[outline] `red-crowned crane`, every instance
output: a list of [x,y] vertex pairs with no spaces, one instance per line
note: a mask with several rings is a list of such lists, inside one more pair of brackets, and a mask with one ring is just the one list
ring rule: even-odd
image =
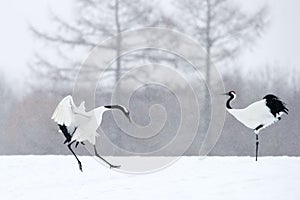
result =
[[62,132],[66,139],[64,143],[67,143],[69,149],[75,157],[78,163],[80,169],[82,172],[82,165],[80,161],[70,146],[76,141],[75,148],[80,143],[84,145],[83,141],[89,141],[94,147],[94,151],[96,156],[98,157],[110,166],[110,168],[118,168],[121,166],[113,165],[98,154],[95,143],[96,143],[96,137],[98,134],[96,131],[100,125],[102,121],[102,117],[105,111],[116,109],[120,110],[130,121],[129,111],[123,106],[119,105],[115,105],[101,106],[94,109],[88,112],[85,111],[84,101],[81,103],[79,107],[76,106],[73,100],[72,96],[68,95],[59,103],[54,112],[51,118],[57,123],[61,132]]
[[239,121],[247,127],[255,131],[256,139],[256,162],[257,160],[258,152],[258,148],[259,142],[258,135],[261,130],[267,127],[280,120],[283,113],[288,114],[288,109],[285,103],[281,101],[278,97],[272,94],[266,95],[263,99],[253,103],[243,109],[233,109],[230,104],[236,97],[236,93],[233,91],[224,94],[229,96],[229,99],[227,100],[226,107],[227,111],[232,115]]

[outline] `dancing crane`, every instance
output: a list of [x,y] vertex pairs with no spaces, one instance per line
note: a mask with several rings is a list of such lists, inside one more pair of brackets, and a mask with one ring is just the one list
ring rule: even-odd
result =
[[96,143],[96,137],[98,134],[96,131],[100,125],[102,121],[102,117],[104,113],[109,110],[116,109],[120,110],[130,121],[129,111],[123,106],[119,105],[115,105],[101,106],[94,109],[88,112],[85,111],[85,102],[83,101],[78,108],[74,102],[72,96],[68,95],[59,103],[54,112],[51,118],[57,123],[61,132],[62,132],[66,139],[64,145],[66,142],[69,149],[75,157],[78,163],[80,169],[82,172],[82,165],[80,161],[75,153],[71,147],[72,144],[76,142],[75,149],[79,143],[84,145],[83,141],[88,141],[93,145],[95,154],[98,157],[110,166],[110,168],[118,168],[121,166],[113,165],[106,160],[98,154],[95,143]]

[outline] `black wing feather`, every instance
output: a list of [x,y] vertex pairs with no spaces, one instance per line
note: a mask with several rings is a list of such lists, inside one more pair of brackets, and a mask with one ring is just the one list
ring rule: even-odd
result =
[[287,108],[285,103],[281,101],[278,97],[272,94],[270,94],[266,95],[263,99],[266,99],[266,104],[270,109],[271,112],[274,116],[275,117],[281,112],[283,112],[287,114],[288,114],[288,108]]
[[64,136],[65,136],[66,140],[65,139],[64,144],[67,143],[69,143],[71,140],[72,136],[68,131],[67,127],[64,125],[60,125],[58,124],[59,127]]

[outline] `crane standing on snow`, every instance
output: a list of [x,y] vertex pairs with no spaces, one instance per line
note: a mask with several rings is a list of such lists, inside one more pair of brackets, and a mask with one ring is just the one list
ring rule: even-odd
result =
[[129,112],[124,106],[118,105],[101,106],[94,109],[88,112],[85,111],[84,101],[83,101],[78,108],[74,103],[72,96],[68,95],[59,103],[53,114],[51,119],[53,119],[58,125],[61,132],[65,135],[66,139],[64,143],[68,143],[68,147],[77,160],[80,169],[82,172],[82,165],[80,161],[70,146],[76,141],[75,148],[80,143],[84,145],[83,141],[89,141],[94,147],[95,155],[98,157],[110,166],[110,168],[119,168],[120,166],[113,165],[107,161],[102,157],[98,153],[95,145],[96,141],[96,137],[98,134],[96,131],[100,125],[102,121],[102,117],[105,111],[114,109],[118,109],[124,113],[126,117],[130,120]]
[[230,104],[236,97],[236,93],[233,91],[224,94],[229,96],[229,99],[227,100],[226,107],[227,111],[243,124],[254,131],[256,135],[256,160],[257,162],[258,150],[259,141],[258,139],[258,135],[261,130],[267,127],[280,120],[283,113],[288,114],[288,110],[284,102],[281,101],[277,96],[270,94],[266,95],[262,100],[255,102],[251,104],[247,107],[243,109],[233,109]]

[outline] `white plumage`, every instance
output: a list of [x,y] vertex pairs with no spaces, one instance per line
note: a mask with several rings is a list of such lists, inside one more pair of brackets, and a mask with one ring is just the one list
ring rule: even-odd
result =
[[258,149],[258,143],[259,145],[258,136],[259,132],[263,129],[271,125],[280,120],[283,113],[288,114],[288,110],[283,102],[279,98],[272,94],[266,95],[263,99],[253,103],[243,109],[233,109],[230,104],[236,97],[236,93],[233,91],[229,91],[231,92],[225,93],[230,97],[227,102],[226,107],[227,111],[239,121],[247,127],[255,131],[256,137],[256,159],[257,161]]
[[69,126],[74,122],[74,110],[77,108],[73,101],[72,97],[69,95],[68,95],[59,103],[52,116],[51,119],[53,119],[57,124]]
[[[278,121],[278,118],[273,116],[269,109],[266,105],[266,100],[264,99],[259,101],[258,101],[251,104],[247,107],[243,109],[227,109],[228,112],[232,115],[239,121],[247,127],[254,130],[258,134],[260,130],[269,126]],[[264,125],[263,127],[258,130],[255,130],[259,125]],[[278,116],[279,118],[282,114],[282,111]]]
[[51,118],[59,125],[60,131],[65,135],[66,139],[65,143],[68,143],[68,147],[73,154],[77,160],[79,165],[80,170],[82,170],[81,163],[72,149],[71,146],[76,141],[76,148],[79,143],[84,144],[83,141],[89,141],[94,147],[95,155],[104,161],[112,168],[120,167],[111,164],[101,157],[97,152],[95,144],[98,134],[96,131],[100,125],[102,121],[102,117],[105,111],[113,109],[117,109],[121,110],[130,121],[129,112],[124,106],[118,105],[101,106],[94,109],[86,113],[84,102],[81,103],[79,107],[76,106],[73,100],[72,96],[68,95],[59,103],[54,112]]
[[72,137],[72,141],[77,140],[75,141],[81,142],[87,140],[92,144],[95,145],[95,138],[100,135],[96,132],[96,131],[101,124],[102,120],[102,115],[103,117],[104,112],[110,110],[102,106],[88,112],[84,113],[84,116],[75,114],[75,121],[77,129]]

